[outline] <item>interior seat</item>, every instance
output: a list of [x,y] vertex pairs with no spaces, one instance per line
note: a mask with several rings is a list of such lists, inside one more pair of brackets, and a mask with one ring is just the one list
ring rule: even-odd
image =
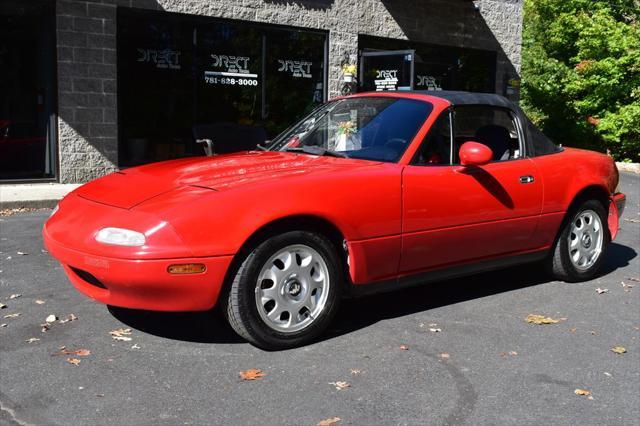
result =
[[510,148],[509,150],[511,139],[510,132],[505,127],[491,124],[493,125],[487,125],[480,128],[476,131],[475,138],[477,141],[489,147],[493,153],[493,161],[499,161],[508,160],[510,157]]

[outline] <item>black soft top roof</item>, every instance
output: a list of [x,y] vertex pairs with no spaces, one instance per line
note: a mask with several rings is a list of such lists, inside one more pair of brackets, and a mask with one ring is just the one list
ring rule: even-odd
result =
[[486,105],[509,108],[515,110],[517,110],[516,106],[510,101],[501,95],[489,93],[477,93],[458,91],[432,91],[423,90],[419,91],[412,91],[416,93],[444,99],[448,101],[453,105]]

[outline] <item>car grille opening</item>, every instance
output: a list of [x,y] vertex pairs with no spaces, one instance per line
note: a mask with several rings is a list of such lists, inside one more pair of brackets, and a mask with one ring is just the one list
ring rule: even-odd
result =
[[71,266],[69,266],[72,271],[80,278],[86,282],[92,285],[103,289],[107,289],[107,287],[99,280],[94,276],[88,272]]

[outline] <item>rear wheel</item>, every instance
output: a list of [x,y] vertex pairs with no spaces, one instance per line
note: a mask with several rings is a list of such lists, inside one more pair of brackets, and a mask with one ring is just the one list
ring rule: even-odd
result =
[[601,203],[595,200],[588,200],[572,211],[556,241],[552,254],[548,262],[548,266],[555,278],[570,282],[584,281],[593,278],[601,268],[603,261],[603,253],[610,240],[610,236],[607,224],[607,216],[604,208]]
[[223,299],[223,311],[233,329],[240,335],[256,346],[266,349],[283,349],[308,343],[325,330],[337,310],[342,287],[342,278],[340,261],[331,242],[321,235],[305,231],[293,231],[272,237],[257,246],[244,260],[236,274],[227,297]]

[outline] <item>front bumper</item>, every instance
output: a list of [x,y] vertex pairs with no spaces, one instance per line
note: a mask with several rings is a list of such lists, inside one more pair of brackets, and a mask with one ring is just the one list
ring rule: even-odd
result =
[[[69,248],[51,238],[44,229],[43,234],[45,245],[50,253],[61,263],[70,280],[77,290],[96,301],[109,305],[128,308],[158,311],[202,311],[211,309],[216,303],[228,268],[232,260],[232,256],[182,258],[137,260],[106,257],[89,254]],[[168,265],[182,263],[203,263],[206,267],[205,273],[174,275],[167,272]]]

